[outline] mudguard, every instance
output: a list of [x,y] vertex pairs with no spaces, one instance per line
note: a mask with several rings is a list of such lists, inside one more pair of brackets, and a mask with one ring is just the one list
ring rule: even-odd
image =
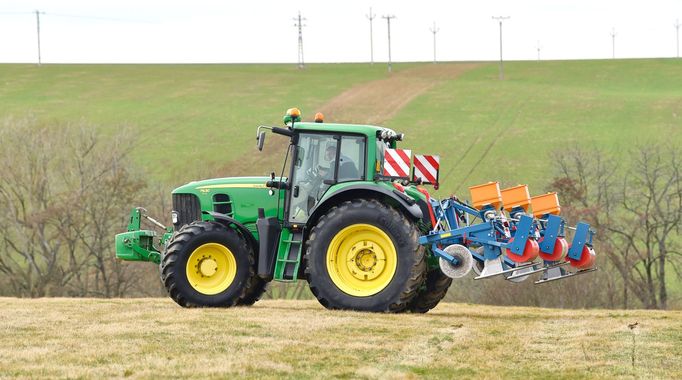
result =
[[329,209],[334,205],[337,205],[346,200],[361,198],[389,198],[395,201],[399,206],[401,210],[416,219],[422,219],[423,215],[422,211],[418,204],[411,198],[405,194],[382,186],[363,184],[354,184],[340,189],[324,199],[322,202],[318,203],[311,212],[308,222],[315,221]]
[[202,213],[211,216],[215,221],[220,223],[228,227],[234,226],[247,241],[251,246],[254,250],[257,258],[258,256],[258,251],[259,247],[258,243],[252,234],[243,224],[236,220],[224,214],[212,211],[202,211]]

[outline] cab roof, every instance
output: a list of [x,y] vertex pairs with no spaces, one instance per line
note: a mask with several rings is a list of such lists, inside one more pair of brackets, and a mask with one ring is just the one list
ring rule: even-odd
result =
[[321,123],[307,122],[296,122],[293,126],[293,130],[306,131],[340,132],[354,133],[358,133],[370,136],[376,136],[378,131],[392,131],[388,128],[370,125],[354,124]]

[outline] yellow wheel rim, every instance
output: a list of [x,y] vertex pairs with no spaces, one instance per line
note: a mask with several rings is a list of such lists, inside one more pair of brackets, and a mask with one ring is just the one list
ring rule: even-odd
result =
[[234,280],[237,270],[237,263],[234,255],[228,248],[221,244],[215,243],[206,243],[195,249],[191,254],[187,262],[186,270],[187,278],[191,286],[197,291],[206,295],[214,295],[222,292],[228,288]]
[[342,291],[352,296],[365,297],[373,295],[384,289],[394,277],[397,266],[397,253],[393,242],[385,232],[374,226],[367,224],[354,224],[343,229],[335,235],[328,247],[326,258],[327,270],[333,283]]

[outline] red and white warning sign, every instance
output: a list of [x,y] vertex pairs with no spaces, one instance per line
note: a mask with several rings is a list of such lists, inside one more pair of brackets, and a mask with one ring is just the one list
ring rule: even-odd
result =
[[413,180],[415,181],[420,178],[424,184],[438,184],[439,156],[435,155],[419,155],[415,154],[414,159],[414,176]]
[[401,149],[386,149],[384,156],[384,176],[391,177],[398,177],[409,178],[411,166],[411,150]]

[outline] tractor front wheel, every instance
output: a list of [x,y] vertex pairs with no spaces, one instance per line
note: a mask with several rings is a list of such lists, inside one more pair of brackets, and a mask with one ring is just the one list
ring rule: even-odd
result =
[[183,227],[174,235],[167,248],[161,264],[161,277],[170,297],[182,307],[229,307],[238,303],[256,285],[255,262],[253,250],[237,232],[219,223],[211,222],[197,221]]
[[318,220],[307,243],[306,260],[306,274],[311,290],[321,304],[327,308],[382,312],[400,312],[405,310],[416,295],[424,280],[425,267],[424,250],[418,243],[418,231],[414,223],[394,209],[375,200],[356,199],[332,208]]

